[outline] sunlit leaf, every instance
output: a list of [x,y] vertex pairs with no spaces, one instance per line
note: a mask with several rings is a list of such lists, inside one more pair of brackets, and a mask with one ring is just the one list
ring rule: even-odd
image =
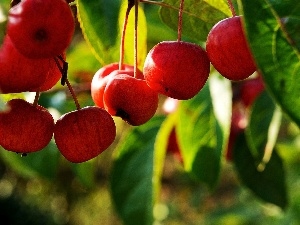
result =
[[154,162],[153,169],[154,167],[153,174],[153,190],[154,202],[158,204],[160,196],[161,181],[163,173],[165,158],[170,134],[173,128],[175,127],[177,115],[175,114],[170,114],[164,122],[162,123],[160,128],[157,134],[154,147]]
[[81,27],[85,38],[93,50],[94,53],[99,61],[103,65],[119,60],[119,46],[116,46],[118,34],[118,14],[121,4],[119,0],[110,1],[102,0],[77,0],[78,16]]
[[178,133],[179,146],[182,151],[185,170],[190,173],[192,177],[199,181],[205,182],[212,189],[217,183],[220,170],[220,162],[223,146],[225,134],[215,117],[208,84],[207,83],[197,96],[187,101],[182,101],[179,107],[179,117],[176,129]]
[[[183,34],[194,40],[198,41],[205,41],[208,33],[214,24],[223,19],[231,15],[231,12],[225,0],[208,0],[204,1],[184,1],[184,9],[182,30]],[[161,7],[160,14],[162,21],[176,31],[178,27],[178,12],[180,1],[178,0],[163,0],[164,3],[171,7]]]
[[252,107],[248,125],[246,129],[246,138],[253,156],[258,163],[262,163],[261,162],[268,155],[272,154],[273,149],[276,141],[279,129],[281,122],[281,114],[278,115],[274,102],[266,92],[263,92],[257,99]]
[[[218,138],[220,139],[219,144],[222,144],[223,148],[224,150],[228,140],[231,122],[231,116],[232,112],[231,108],[232,102],[232,91],[231,82],[223,77],[217,74],[211,72],[209,80],[209,85],[212,102],[214,115],[220,127],[219,131],[220,131]],[[218,148],[222,148],[220,145]]]
[[7,18],[7,14],[9,9],[10,4],[10,0],[1,0],[0,5],[0,46],[2,45],[3,39],[5,35],[6,31]]
[[153,205],[153,189],[152,185],[153,167],[154,144],[157,132],[164,118],[162,117],[155,117],[142,126],[133,128],[130,132],[124,139],[120,146],[116,150],[118,154],[114,160],[111,176],[111,195],[117,212],[126,225],[150,225],[153,221],[152,209]]
[[[298,27],[297,20],[292,23],[285,26],[285,22],[289,21],[289,19],[299,18],[299,12],[300,2],[297,0],[283,0],[275,1],[257,0],[253,1],[241,0],[239,4],[244,17],[246,32],[249,42],[251,48],[257,64],[265,81],[267,88],[275,99],[286,113],[300,126],[300,103],[299,99],[300,91],[300,84],[299,80],[300,74],[300,60],[299,47],[293,42],[299,39],[300,35],[299,31],[295,32],[291,32],[291,28]],[[288,7],[290,9],[285,11]]]
[[[139,68],[142,69],[145,57],[146,57],[147,51],[147,26],[146,19],[143,8],[139,6],[138,14],[137,41],[137,63]],[[124,52],[124,62],[129,64],[134,65],[134,58],[135,52],[134,54],[135,48],[134,44],[135,38],[135,7],[133,7],[130,12],[128,20],[127,28],[126,28]],[[119,25],[120,35],[123,27],[125,13],[127,8],[127,2],[123,0],[123,3],[121,7],[119,18]],[[121,37],[119,35],[118,40],[118,45],[120,45],[120,41]]]

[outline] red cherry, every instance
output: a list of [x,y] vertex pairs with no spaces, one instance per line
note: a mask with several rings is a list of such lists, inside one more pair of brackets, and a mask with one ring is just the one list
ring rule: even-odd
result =
[[[48,70],[46,78],[43,84],[39,87],[31,90],[32,92],[36,92],[38,91],[42,92],[47,91],[54,87],[60,80],[62,76],[62,73],[58,67],[58,66],[53,58],[50,61]],[[64,54],[61,54],[63,59],[66,60],[66,53],[62,53]],[[63,64],[61,60],[58,60],[58,63],[59,61],[61,67],[63,67]]]
[[210,70],[210,64],[206,52],[199,46],[193,43],[173,41],[164,41],[153,47],[148,54],[145,60],[143,71],[147,84],[154,90],[169,97],[183,100],[192,98],[202,89],[208,78]]
[[14,99],[7,102],[8,111],[0,111],[0,144],[4,149],[15,152],[22,153],[28,153],[38,151],[46,147],[52,138],[54,129],[54,121],[52,116],[46,109],[41,106],[35,106],[29,103],[22,99]]
[[110,115],[103,109],[97,107],[89,106],[63,115],[55,124],[54,133],[54,138],[57,146],[62,155],[69,161],[75,163],[79,163],[84,162],[96,157],[110,146],[115,139],[116,133],[116,129],[114,121]]
[[248,77],[255,72],[256,68],[255,64],[246,39],[243,29],[241,21],[241,16],[235,16],[219,21],[210,31],[207,37],[206,48],[207,53],[210,61],[217,71],[222,75],[227,78],[231,80],[242,80]]
[[158,94],[153,90],[146,84],[145,80],[138,79],[126,74],[120,74],[111,78],[108,82],[104,91],[104,102],[105,108],[111,115],[120,117],[124,120],[130,124],[134,126],[140,125],[145,123],[152,118],[155,113],[158,106]]
[[[131,76],[134,76],[134,66],[123,64],[123,66],[122,70],[119,70],[119,64],[117,63],[111,63],[99,69],[95,74],[92,80],[91,85],[91,95],[94,102],[96,106],[103,108],[104,108],[103,97],[105,88],[109,79],[114,76],[118,74],[123,73],[127,74]],[[137,68],[137,78],[142,79],[143,79],[143,75],[141,71]]]
[[0,50],[0,89],[2,93],[14,93],[30,91],[40,87],[45,81],[47,77],[49,70],[52,66],[54,62],[53,58],[47,59],[30,59],[24,56],[17,51],[11,41],[10,36],[6,36]]
[[25,56],[31,58],[47,58],[54,57],[64,52],[71,42],[75,27],[75,21],[71,10],[66,1],[62,0],[23,0],[9,10],[8,22],[7,27],[7,32],[16,48]]
[[245,106],[247,107],[252,105],[254,101],[264,89],[265,89],[263,80],[262,80],[261,76],[258,77],[253,79],[245,80],[241,85],[241,99]]

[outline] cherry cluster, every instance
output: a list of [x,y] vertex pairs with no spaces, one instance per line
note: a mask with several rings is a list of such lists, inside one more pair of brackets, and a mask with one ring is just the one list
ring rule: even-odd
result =
[[[12,99],[6,103],[7,110],[0,112],[0,144],[4,149],[24,154],[41,150],[48,145],[54,135],[55,142],[62,155],[71,162],[83,162],[95,157],[111,145],[115,138],[116,130],[112,117],[104,110],[97,107],[89,107],[81,108],[77,105],[78,110],[70,112],[62,116],[55,122],[48,110],[38,104],[39,93],[51,89],[60,79],[63,86],[66,82],[71,92],[72,89],[66,75],[68,66],[65,53],[71,42],[75,28],[75,20],[71,9],[66,0],[23,0],[18,2],[14,1],[9,11],[6,35],[0,51],[0,89],[2,93],[36,92],[36,98],[34,102],[30,103],[22,99]],[[96,117],[98,122],[93,122]]]
[[[242,16],[236,16],[234,10],[232,17],[223,20],[219,22],[212,28],[207,37],[206,46],[206,50],[194,43],[181,41],[181,37],[182,19],[181,14],[183,10],[183,0],[181,0],[178,23],[178,37],[177,41],[163,41],[154,46],[148,53],[145,60],[142,71],[131,65],[122,64],[122,61],[107,65],[99,69],[94,76],[91,85],[91,95],[96,105],[107,110],[111,115],[120,117],[132,125],[140,125],[146,122],[155,114],[157,107],[157,94],[161,94],[173,99],[180,100],[186,100],[194,97],[202,89],[209,77],[210,71],[210,63],[223,76],[232,81],[238,81],[246,79],[256,71],[256,66],[251,54],[242,25]],[[175,130],[171,131],[171,139],[174,139]],[[134,102],[134,104],[129,104],[129,102]]]
[[[194,43],[182,41],[181,36],[183,4],[182,0],[180,5],[178,25],[178,41],[163,41],[154,46],[147,55],[142,71],[138,69],[136,59],[134,65],[123,64],[124,42],[127,19],[130,9],[135,6],[136,16],[135,31],[137,31],[137,24],[138,0],[129,5],[125,18],[121,44],[120,61],[103,66],[95,74],[91,83],[91,96],[96,106],[81,108],[67,77],[68,64],[65,60],[67,49],[70,45],[75,28],[75,20],[70,7],[66,0],[22,0],[13,5],[9,11],[7,30],[3,45],[0,50],[0,93],[36,92],[36,99],[32,104],[21,99],[13,99],[6,103],[8,110],[0,112],[0,144],[4,149],[24,154],[41,150],[49,143],[53,136],[58,149],[65,158],[71,162],[78,163],[89,160],[97,156],[111,145],[115,139],[116,133],[116,127],[112,116],[120,117],[129,124],[133,126],[139,126],[150,120],[157,111],[160,94],[174,99],[185,100],[192,98],[203,88],[210,74],[210,63],[225,77],[231,80],[243,80],[255,72],[256,67],[249,50],[243,30],[240,16],[234,16],[221,21],[212,28],[207,38],[206,49]],[[55,123],[49,111],[38,104],[39,93],[52,88],[60,79],[62,85],[67,84],[75,102],[77,110],[64,114]],[[135,48],[135,60],[137,52]]]

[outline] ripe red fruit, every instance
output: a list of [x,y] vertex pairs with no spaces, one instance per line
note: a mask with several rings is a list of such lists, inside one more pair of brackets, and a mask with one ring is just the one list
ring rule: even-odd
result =
[[263,80],[262,80],[261,76],[258,77],[253,79],[245,80],[241,85],[241,90],[240,88],[241,94],[241,99],[244,104],[246,107],[251,106],[254,101],[264,89],[265,89]]
[[63,115],[55,124],[54,133],[54,138],[57,146],[62,155],[69,161],[75,163],[79,163],[87,161],[97,156],[109,147],[115,139],[116,133],[116,129],[114,121],[110,115],[103,109],[97,107],[89,106],[79,110],[73,111]]
[[[122,70],[119,70],[119,64],[117,63],[111,63],[99,69],[95,74],[92,80],[91,85],[91,95],[94,102],[96,106],[103,108],[104,108],[103,97],[105,88],[109,79],[114,76],[118,74],[123,73],[127,74],[131,76],[134,76],[134,66],[123,64],[123,66]],[[137,68],[137,75],[136,75],[138,79],[143,79],[143,75],[141,71]]]
[[153,90],[146,84],[145,80],[138,79],[126,74],[120,74],[115,76],[109,80],[104,91],[104,102],[105,108],[111,115],[120,117],[124,120],[130,124],[134,126],[140,125],[145,123],[152,118],[155,113],[158,106],[158,94]]
[[210,31],[207,37],[206,48],[207,53],[210,61],[217,71],[223,76],[231,80],[240,80],[244,79],[248,77],[255,72],[256,68],[255,64],[246,39],[241,20],[241,16],[235,16],[219,21]]
[[41,106],[35,106],[29,103],[22,99],[13,99],[6,103],[8,107],[8,111],[0,111],[0,144],[4,149],[15,152],[22,153],[28,153],[38,151],[42,149],[47,146],[51,139],[53,135],[54,127],[54,121],[52,116],[46,109]]
[[53,58],[47,59],[30,59],[24,56],[18,52],[12,43],[10,37],[6,36],[0,50],[0,89],[1,93],[14,93],[30,91],[40,87],[45,81],[50,68],[52,68],[54,62]]
[[[53,87],[59,82],[62,77],[62,73],[58,67],[58,66],[53,58],[49,59],[49,67],[48,69],[46,78],[42,85],[39,87],[31,90],[29,91],[35,92],[39,91],[42,92],[50,90]],[[66,58],[66,54],[64,53],[63,52],[62,56],[65,61]],[[58,61],[61,67],[63,67],[63,64],[60,59]]]
[[56,56],[64,52],[71,42],[75,27],[75,21],[71,10],[66,1],[62,0],[23,0],[18,4],[11,8],[9,12],[7,28],[7,32],[16,48],[25,56],[31,58],[48,58]]
[[153,47],[148,54],[145,61],[143,71],[147,84],[154,90],[169,97],[183,100],[192,98],[202,89],[208,78],[210,70],[210,64],[206,52],[199,46],[193,43],[173,41],[164,41]]

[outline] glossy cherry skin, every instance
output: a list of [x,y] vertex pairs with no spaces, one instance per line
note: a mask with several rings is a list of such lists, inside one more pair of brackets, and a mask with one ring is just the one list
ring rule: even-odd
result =
[[[91,85],[91,95],[94,102],[96,106],[103,108],[104,108],[104,104],[103,100],[104,90],[106,86],[109,79],[114,76],[121,73],[127,74],[131,76],[134,76],[134,66],[129,65],[127,64],[123,64],[122,70],[119,70],[119,64],[117,63],[111,63],[99,69],[95,74],[92,80]],[[143,79],[143,75],[141,71],[137,68],[137,75],[136,73],[137,78],[142,79]]]
[[206,49],[209,59],[211,63],[220,74],[225,77],[231,80],[242,80],[248,77],[256,71],[256,66],[248,45],[242,25],[242,16],[235,16],[220,21],[212,27],[207,37]]
[[105,108],[112,116],[116,116],[120,117],[131,125],[136,126],[140,125],[145,123],[152,118],[156,111],[158,106],[158,94],[153,90],[146,84],[145,80],[135,78],[129,75],[125,74],[120,74],[113,77],[108,82],[104,91],[104,102]]
[[41,150],[46,147],[52,138],[54,129],[54,120],[52,116],[46,109],[41,106],[35,106],[29,103],[22,99],[13,99],[6,103],[8,110],[0,111],[0,144],[4,149],[15,152],[20,153],[26,153],[35,152]]
[[[30,90],[30,91],[34,92],[41,91],[39,92],[44,92],[49,90],[55,86],[61,79],[62,77],[62,73],[59,68],[54,59],[52,58],[48,61],[50,61],[48,70],[47,75],[45,80],[40,87]],[[57,62],[60,64],[61,68],[63,68],[63,63],[59,58]],[[61,55],[64,61],[65,59],[66,61],[66,53],[62,53]]]
[[183,100],[189,99],[193,97],[202,89],[208,78],[210,70],[210,64],[206,52],[199,46],[193,43],[172,41],[164,41],[153,47],[149,52],[145,60],[143,71],[144,76],[147,83],[153,90],[172,98]]
[[56,122],[54,132],[54,139],[57,146],[62,155],[69,161],[75,163],[79,163],[84,162],[96,157],[110,146],[115,139],[116,133],[116,127],[113,119],[104,109],[93,106],[89,106],[78,110],[69,112],[65,114]]
[[19,53],[13,45],[9,36],[5,36],[5,38],[0,50],[0,92],[5,93],[16,93],[30,91],[37,89],[43,85],[49,73],[49,69],[53,68],[55,70],[55,65],[53,58],[45,59],[30,59]]
[[30,58],[47,58],[54,57],[65,51],[71,42],[75,27],[75,21],[71,10],[66,1],[62,0],[23,0],[9,10],[7,29],[7,33],[11,38],[13,43],[20,53]]

